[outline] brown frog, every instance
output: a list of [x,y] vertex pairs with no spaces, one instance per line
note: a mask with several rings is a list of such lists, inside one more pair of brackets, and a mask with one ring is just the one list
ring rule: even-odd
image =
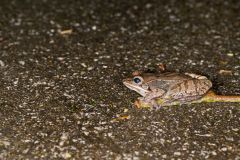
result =
[[204,96],[208,95],[208,99],[205,98],[204,100],[213,101],[221,100],[230,101],[236,100],[233,102],[240,100],[239,96],[219,96],[214,94],[213,92],[209,91],[212,86],[212,83],[207,77],[195,74],[189,73],[179,74],[181,73],[166,72],[162,72],[164,70],[160,65],[161,72],[154,73],[143,73],[138,71],[133,73],[133,77],[129,78],[123,80],[124,85],[130,89],[135,91],[141,95],[142,95],[135,104],[139,107],[141,107],[141,104],[149,104],[153,106],[163,106],[170,105],[187,103],[192,102],[198,102],[202,101]]

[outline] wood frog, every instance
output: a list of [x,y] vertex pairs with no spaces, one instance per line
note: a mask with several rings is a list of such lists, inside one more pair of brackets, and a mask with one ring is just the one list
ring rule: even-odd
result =
[[[231,96],[226,99],[227,96],[219,96],[210,91],[210,89],[212,86],[212,82],[208,78],[204,76],[191,73],[183,73],[183,74],[172,72],[162,72],[163,69],[160,65],[161,72],[153,73],[143,73],[138,71],[134,72],[132,77],[123,80],[123,84],[130,89],[135,91],[143,97],[137,98],[139,99],[135,103],[139,108],[143,104],[147,104],[149,107],[149,104],[154,107],[170,105],[181,104],[193,102],[200,102],[204,96],[208,95],[208,99],[210,97],[212,98],[207,100],[211,101],[221,100],[229,101],[234,99],[236,100],[240,100],[239,96]],[[206,97],[204,100],[206,101]]]

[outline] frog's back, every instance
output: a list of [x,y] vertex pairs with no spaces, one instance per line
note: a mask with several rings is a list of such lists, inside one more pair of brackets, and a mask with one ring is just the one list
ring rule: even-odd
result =
[[144,75],[145,76],[144,80],[145,79],[151,90],[158,89],[164,90],[166,93],[170,90],[169,89],[178,84],[183,82],[184,81],[191,79],[193,78],[187,75],[182,74],[173,72],[165,72],[167,73],[153,74],[149,73]]
[[164,90],[165,94],[164,93],[165,98],[169,98],[173,100],[179,100],[183,101],[194,100],[202,97],[212,86],[212,85],[211,81],[207,79],[207,77],[195,74],[191,74],[187,73],[183,74],[174,72],[164,72],[166,73],[154,74],[145,74],[145,79],[151,90]]
[[180,100],[182,101],[195,100],[202,97],[202,96],[208,92],[208,91],[212,86],[212,85],[211,81],[207,79],[207,77],[195,74],[186,73],[184,74],[172,72],[167,72],[165,73],[157,74],[155,80],[156,78],[156,80],[149,83],[150,87],[164,90],[167,93],[163,96],[170,97],[170,99]]
[[165,72],[167,73],[162,73],[157,75],[158,79],[168,81],[181,81],[191,79],[193,78],[189,76],[184,74],[173,72]]
[[142,76],[147,83],[149,83],[153,81],[181,81],[189,79],[191,79],[193,78],[187,75],[173,72],[166,72],[164,73],[155,74],[151,73],[146,73],[142,75]]

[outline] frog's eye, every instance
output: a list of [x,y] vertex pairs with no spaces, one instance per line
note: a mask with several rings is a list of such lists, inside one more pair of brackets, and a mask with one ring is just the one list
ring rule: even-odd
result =
[[142,84],[143,80],[142,77],[137,76],[133,78],[133,81],[137,84]]

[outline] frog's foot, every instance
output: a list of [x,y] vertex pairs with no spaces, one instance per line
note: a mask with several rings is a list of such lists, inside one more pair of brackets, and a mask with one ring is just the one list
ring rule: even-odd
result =
[[134,105],[138,108],[151,108],[151,104],[144,102],[145,101],[136,100],[134,103]]
[[148,100],[147,102],[143,97],[139,97],[134,103],[134,105],[138,108],[151,108],[151,104]]
[[158,101],[155,100],[153,100],[149,103],[151,104],[151,108],[154,109],[160,109],[161,107],[161,105],[156,102]]
[[139,99],[134,102],[134,106],[138,107],[136,108],[141,108],[141,101]]
[[141,107],[139,108],[144,108],[159,109],[161,106],[162,105],[158,103],[157,99],[144,99],[138,102]]

